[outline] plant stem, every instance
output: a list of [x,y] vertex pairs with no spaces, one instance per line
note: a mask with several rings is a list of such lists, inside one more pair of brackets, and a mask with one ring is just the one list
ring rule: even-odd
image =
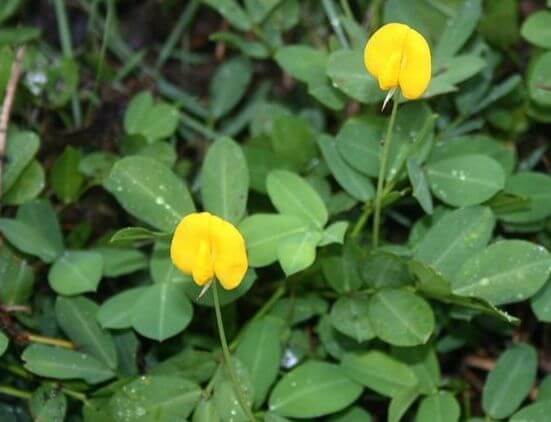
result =
[[392,133],[394,128],[398,106],[398,100],[394,99],[389,123],[384,141],[382,154],[379,171],[375,201],[374,217],[373,222],[373,235],[372,242],[373,248],[377,248],[379,241],[381,210],[382,201],[384,194],[383,190],[386,177],[388,157],[392,138]]
[[181,14],[177,24],[174,27],[168,38],[162,47],[155,65],[156,69],[159,70],[171,54],[178,41],[181,37],[186,27],[194,17],[199,6],[199,2],[196,0],[191,0],[186,6]]
[[[73,55],[70,30],[69,29],[67,16],[64,1],[62,0],[54,0],[54,4],[57,23],[64,58],[69,59],[69,60],[73,59]],[[82,114],[77,92],[72,96],[72,111],[75,125],[80,126],[82,122]]]
[[334,4],[332,0],[322,0],[323,7],[331,25],[340,43],[344,48],[349,49],[350,45],[345,35],[338,15]]
[[215,312],[219,335],[223,352],[226,367],[230,376],[238,401],[248,419],[252,422],[257,421],[247,403],[243,390],[241,387],[232,363],[230,351],[228,346],[222,319],[220,303],[217,290],[217,283],[215,280],[212,285]]
[[353,238],[357,237],[362,230],[366,223],[372,211],[372,207],[371,206],[370,207],[368,202],[367,201],[364,205],[362,214],[358,220],[351,233],[351,235]]
[[0,369],[3,369],[10,373],[19,377],[23,379],[29,380],[33,379],[33,376],[25,370],[25,369],[14,364],[4,362],[0,362]]
[[44,344],[57,346],[66,348],[71,349],[75,348],[73,343],[69,341],[63,339],[53,338],[34,334],[26,333],[26,337],[29,342]]
[[27,400],[31,398],[32,397],[32,393],[28,391],[17,389],[13,387],[5,385],[0,385],[0,393],[2,394]]

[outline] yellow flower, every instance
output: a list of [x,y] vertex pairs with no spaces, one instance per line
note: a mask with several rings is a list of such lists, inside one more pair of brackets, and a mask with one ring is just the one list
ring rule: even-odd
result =
[[197,285],[202,286],[209,283],[216,277],[226,290],[237,288],[243,279],[248,267],[248,262],[244,239],[238,229],[230,223],[218,217],[206,212],[190,214],[183,218],[176,228],[171,245],[171,259],[175,266],[183,272],[192,276]]
[[397,23],[390,23],[377,30],[371,37],[367,43],[364,52],[364,62],[368,72],[378,79],[380,89],[385,90],[400,87],[404,96],[408,99],[415,99],[421,97],[427,88],[431,78],[431,53],[427,42],[421,34],[406,25]]

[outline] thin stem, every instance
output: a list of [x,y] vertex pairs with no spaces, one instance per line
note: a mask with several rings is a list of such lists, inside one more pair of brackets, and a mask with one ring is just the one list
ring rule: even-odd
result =
[[69,389],[65,387],[60,388],[65,394],[78,400],[88,405],[88,401],[86,395],[82,393]]
[[28,391],[24,390],[17,389],[13,387],[5,385],[0,385],[0,393],[3,394],[10,396],[27,400],[31,398],[32,397],[32,393]]
[[17,51],[15,60],[11,68],[10,77],[6,89],[6,93],[3,102],[0,117],[0,159],[0,185],[0,198],[2,195],[2,173],[3,159],[7,146],[7,134],[12,107],[15,99],[15,96],[19,79],[21,75],[23,62],[25,54],[25,47],[20,47]]
[[351,233],[352,238],[353,237],[357,237],[360,233],[364,227],[372,211],[372,207],[367,204],[369,203],[365,203],[363,211],[362,214],[358,220]]
[[217,289],[217,283],[215,280],[212,284],[212,288],[214,301],[214,305],[218,330],[226,366],[232,382],[239,404],[250,421],[255,422],[256,420],[250,408],[247,404],[243,390],[240,385],[235,371],[232,362],[230,351],[228,346],[221,313],[221,309]]
[[50,345],[62,347],[70,349],[74,349],[75,347],[73,343],[69,341],[61,339],[43,336],[40,335],[27,333],[25,338],[30,342]]
[[28,380],[33,379],[33,376],[25,370],[25,369],[14,364],[4,362],[0,362],[0,369],[3,369],[12,374],[24,379]]
[[353,21],[354,19],[354,17],[350,6],[348,0],[340,0],[341,7],[342,7],[347,18]]
[[398,99],[393,99],[393,105],[389,123],[384,141],[382,154],[379,171],[375,201],[374,217],[373,222],[373,235],[372,242],[373,248],[377,248],[379,241],[381,210],[381,206],[384,193],[384,184],[386,176],[388,158],[392,137],[392,133],[394,128],[398,106]]
[[349,49],[350,45],[345,35],[338,15],[332,0],[322,0],[323,7],[331,25],[341,45],[345,48]]
[[186,27],[194,17],[200,3],[196,0],[191,0],[187,5],[180,16],[176,25],[173,29],[163,46],[160,52],[157,60],[155,66],[159,70],[171,54],[178,41],[181,37]]
[[[63,55],[67,59],[73,59],[73,53],[72,49],[71,36],[69,28],[65,5],[63,0],[54,0],[55,13],[59,32]],[[72,98],[72,107],[73,117],[76,125],[80,126],[82,122],[82,114],[80,104],[77,93],[75,93]]]

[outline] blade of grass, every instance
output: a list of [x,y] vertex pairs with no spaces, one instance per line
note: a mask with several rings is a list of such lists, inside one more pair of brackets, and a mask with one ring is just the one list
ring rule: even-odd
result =
[[171,54],[178,41],[181,37],[184,30],[194,17],[200,3],[196,0],[191,0],[184,9],[178,20],[178,22],[170,34],[163,46],[159,54],[157,61],[155,65],[156,69],[160,69]]
[[[73,59],[73,54],[71,36],[69,29],[65,5],[63,0],[54,0],[54,6],[63,55],[67,59]],[[82,122],[82,114],[80,102],[79,103],[78,93],[75,93],[71,100],[72,110],[74,122],[76,126],[81,126]]]
[[337,11],[334,4],[332,0],[322,0],[323,7],[329,21],[340,43],[344,48],[348,49],[350,48],[350,44],[344,33]]

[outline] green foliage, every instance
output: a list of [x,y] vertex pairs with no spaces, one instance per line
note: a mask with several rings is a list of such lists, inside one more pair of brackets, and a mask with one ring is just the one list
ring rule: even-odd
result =
[[[19,47],[25,45],[25,55],[9,118],[1,166],[0,267],[0,421],[224,421],[264,421],[325,420],[335,422],[500,420],[544,422],[551,412],[551,378],[544,375],[547,325],[551,320],[551,177],[549,173],[549,126],[551,122],[551,1],[537,7],[523,0],[321,0],[193,0],[186,2],[55,2],[49,17],[23,0],[6,0],[0,4],[0,106],[2,113]],[[198,285],[171,262],[171,237],[181,218],[195,212],[209,212],[231,222],[244,236],[249,267],[241,284],[233,290]],[[405,100],[398,90],[390,100],[399,104],[384,174],[380,175],[391,106],[381,107],[387,94],[364,68],[364,45],[376,29],[387,22],[403,22],[426,36],[432,53],[432,79],[426,92],[416,101]],[[229,350],[221,347],[215,315],[219,301]],[[379,242],[374,245],[372,225],[379,198],[382,209]]]

